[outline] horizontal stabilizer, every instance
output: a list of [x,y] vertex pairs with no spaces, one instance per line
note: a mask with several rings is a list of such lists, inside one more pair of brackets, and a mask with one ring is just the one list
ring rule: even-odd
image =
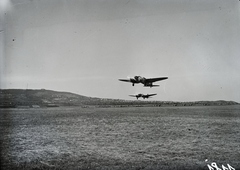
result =
[[144,88],[145,87],[157,87],[161,85],[150,85],[152,86],[147,85],[147,86],[145,84]]

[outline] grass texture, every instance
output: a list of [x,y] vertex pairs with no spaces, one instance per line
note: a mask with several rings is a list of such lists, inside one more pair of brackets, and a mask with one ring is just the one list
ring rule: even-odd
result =
[[208,106],[206,107],[162,107],[104,108],[82,108],[78,107],[54,108],[24,109],[0,109],[0,117],[1,167],[4,169],[17,169],[24,170],[33,169],[37,170],[46,169],[52,170],[73,169],[94,169],[98,170],[113,169],[149,170],[162,169],[171,169],[175,170],[182,169],[208,169],[207,164],[215,162],[220,166],[229,164],[236,169],[240,169],[240,106]]

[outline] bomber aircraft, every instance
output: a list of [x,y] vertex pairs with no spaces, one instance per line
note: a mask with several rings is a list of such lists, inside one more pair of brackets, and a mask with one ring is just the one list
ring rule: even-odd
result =
[[153,82],[164,80],[169,78],[167,77],[151,78],[147,78],[139,76],[134,76],[133,78],[127,79],[119,79],[119,81],[128,82],[132,83],[132,85],[133,87],[135,83],[136,84],[140,83],[144,84],[144,87],[155,87],[160,85],[153,85]]
[[146,94],[146,95],[139,93],[141,94],[134,95],[130,95],[128,96],[134,97],[138,98],[137,99],[141,97],[144,98],[142,99],[149,98],[151,96],[158,95],[156,94]]

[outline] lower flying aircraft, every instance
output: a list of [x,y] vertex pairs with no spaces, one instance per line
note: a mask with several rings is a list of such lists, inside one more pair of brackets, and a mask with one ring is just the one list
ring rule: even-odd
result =
[[147,78],[139,76],[134,76],[133,78],[127,79],[119,79],[119,81],[128,82],[132,83],[132,85],[133,87],[135,83],[136,84],[140,83],[144,84],[144,87],[151,87],[160,86],[158,85],[153,85],[153,82],[164,80],[169,78],[167,77],[151,78]]
[[139,93],[141,94],[134,95],[130,95],[128,96],[134,97],[138,98],[137,99],[141,97],[144,98],[142,99],[149,98],[151,96],[158,95],[156,94],[146,94],[146,95]]

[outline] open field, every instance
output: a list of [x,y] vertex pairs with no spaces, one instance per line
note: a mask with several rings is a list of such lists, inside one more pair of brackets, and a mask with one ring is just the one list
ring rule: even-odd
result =
[[207,164],[215,162],[220,166],[229,164],[236,169],[240,169],[240,106],[217,106],[195,107],[146,107],[112,108],[90,108],[70,107],[27,109],[0,109],[0,119],[1,165],[3,169],[162,169],[208,169]]

